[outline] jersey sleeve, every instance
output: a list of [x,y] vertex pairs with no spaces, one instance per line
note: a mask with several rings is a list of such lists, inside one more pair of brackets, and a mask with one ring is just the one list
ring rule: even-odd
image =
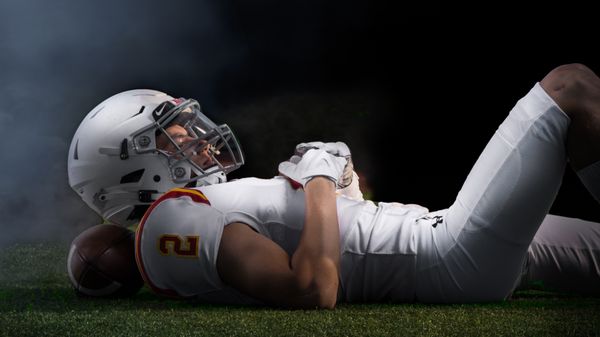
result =
[[225,222],[223,214],[218,210],[210,206],[210,202],[200,191],[191,189],[176,189],[167,193],[153,204],[143,218],[138,228],[136,236],[136,257],[139,268],[145,280],[154,291],[166,295],[187,297],[220,290],[223,286],[216,269],[217,254]]

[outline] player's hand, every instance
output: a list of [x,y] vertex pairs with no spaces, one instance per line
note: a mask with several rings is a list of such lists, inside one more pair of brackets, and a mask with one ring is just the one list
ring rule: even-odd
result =
[[347,163],[342,174],[339,178],[337,184],[337,189],[343,189],[349,186],[353,180],[353,164],[350,150],[346,144],[342,142],[330,142],[326,143],[317,141],[313,142],[301,143],[296,146],[295,155],[301,157],[309,150],[314,149],[323,149],[334,156],[346,158]]
[[337,185],[339,180],[347,163],[345,158],[332,155],[323,149],[309,149],[304,153],[302,157],[295,155],[288,161],[283,162],[279,164],[279,170],[280,174],[305,187],[308,182],[313,178],[319,176],[326,177]]
[[342,142],[328,142],[326,143],[318,141],[313,142],[301,143],[296,146],[296,154],[301,156],[309,150],[312,149],[323,149],[329,153],[333,155],[346,158],[351,156],[350,150],[346,144]]

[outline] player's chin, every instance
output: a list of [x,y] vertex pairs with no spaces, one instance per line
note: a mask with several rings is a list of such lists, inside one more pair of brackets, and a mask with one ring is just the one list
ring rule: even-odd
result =
[[192,157],[192,161],[200,167],[205,170],[212,167],[216,165],[212,158],[207,154],[203,152],[203,153],[197,155]]

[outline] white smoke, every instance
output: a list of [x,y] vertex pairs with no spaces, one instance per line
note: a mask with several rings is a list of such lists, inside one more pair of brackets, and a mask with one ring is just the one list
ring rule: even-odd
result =
[[[88,208],[70,188],[67,181],[67,153],[72,136],[83,117],[100,101],[120,91],[136,88],[149,88],[168,91],[180,89],[177,95],[195,97],[189,87],[210,97],[215,76],[227,63],[237,60],[242,54],[228,44],[214,9],[208,3],[192,5],[194,2],[167,5],[158,1],[120,1],[112,0],[95,3],[60,0],[50,2],[41,0],[25,1],[8,0],[0,2],[0,70],[2,77],[0,84],[0,166],[0,245],[18,241],[60,240],[72,238],[84,228],[101,222],[100,218]],[[200,51],[197,44],[207,46]]]

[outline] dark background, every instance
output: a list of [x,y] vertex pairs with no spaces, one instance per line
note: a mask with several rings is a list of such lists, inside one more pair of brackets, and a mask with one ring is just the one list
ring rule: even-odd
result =
[[[593,12],[574,2],[557,6],[550,3],[529,8],[522,4],[490,5],[464,8],[435,1],[406,2],[398,1],[131,1],[3,0],[0,5],[0,122],[2,171],[0,177],[0,245],[16,241],[67,240],[99,220],[68,187],[66,169],[67,149],[80,120],[97,104],[114,93],[135,88],[153,88],[175,96],[196,98],[213,121],[227,123],[235,130],[247,156],[247,164],[230,177],[257,176],[267,178],[276,174],[276,165],[290,155],[294,145],[304,140],[345,141],[353,151],[355,164],[374,200],[421,204],[433,210],[448,207],[490,136],[518,99],[555,66],[578,61],[600,70],[596,21],[586,15]],[[552,213],[600,221],[599,207],[569,170]]]

